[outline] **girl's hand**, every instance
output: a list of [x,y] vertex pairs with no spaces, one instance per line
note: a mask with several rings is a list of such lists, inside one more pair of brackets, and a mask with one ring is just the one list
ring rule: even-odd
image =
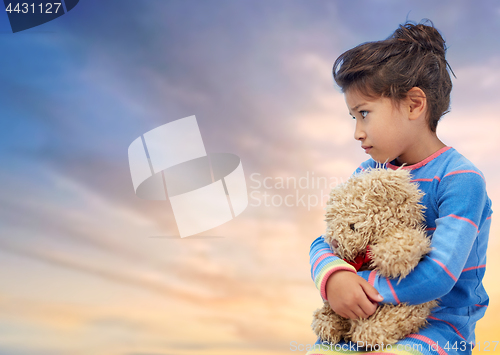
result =
[[327,298],[331,308],[342,317],[351,319],[366,318],[373,314],[376,310],[379,302],[384,299],[373,286],[368,283],[365,279],[350,271],[341,270],[333,273],[327,281],[326,288]]

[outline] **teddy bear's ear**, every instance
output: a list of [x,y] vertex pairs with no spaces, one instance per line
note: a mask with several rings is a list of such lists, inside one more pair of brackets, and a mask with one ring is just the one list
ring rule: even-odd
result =
[[380,238],[379,242],[370,247],[370,253],[372,266],[379,271],[381,275],[391,278],[404,278],[414,269],[424,255],[431,251],[431,242],[423,228],[406,228],[408,229],[390,231],[385,235]]

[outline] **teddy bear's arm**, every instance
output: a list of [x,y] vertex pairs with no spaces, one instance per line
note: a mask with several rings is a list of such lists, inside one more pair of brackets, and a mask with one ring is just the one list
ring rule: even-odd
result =
[[382,276],[393,278],[405,278],[417,265],[423,256],[430,252],[430,240],[425,232],[422,228],[418,229],[408,228],[403,230],[394,230],[384,235],[378,243],[370,246],[371,265],[373,269],[377,269]]

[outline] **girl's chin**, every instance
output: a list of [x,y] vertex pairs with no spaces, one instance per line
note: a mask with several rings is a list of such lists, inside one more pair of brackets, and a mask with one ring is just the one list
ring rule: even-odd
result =
[[395,158],[387,157],[381,157],[370,154],[370,155],[374,161],[378,162],[376,163],[384,164],[392,162]]

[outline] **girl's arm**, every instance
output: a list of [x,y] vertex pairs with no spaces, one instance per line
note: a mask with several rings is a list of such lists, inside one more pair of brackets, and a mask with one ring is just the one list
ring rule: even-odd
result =
[[[311,275],[324,301],[327,300],[332,310],[343,317],[352,319],[365,318],[371,315],[376,311],[378,302],[382,301],[383,297],[379,293],[371,284],[356,274],[356,268],[336,256],[330,247],[324,240],[322,235],[311,244],[310,255]],[[369,161],[367,161],[360,166],[354,173],[355,174],[364,170]]]
[[323,234],[315,240],[311,245],[309,254],[310,258],[311,272],[311,276],[315,283],[316,287],[320,290],[321,296],[324,301],[327,300],[326,289],[326,283],[329,277],[335,272],[341,270],[351,271],[356,274],[356,270],[353,266],[336,256],[328,244],[324,240]]
[[[489,231],[491,211],[490,207],[491,202],[487,196],[484,178],[478,173],[470,170],[460,173],[446,175],[439,184],[437,200],[438,208],[438,217],[436,221],[436,228],[432,236],[432,251],[422,259],[415,269],[405,278],[400,281],[383,277],[374,271],[365,271],[357,273],[376,288],[384,298],[384,303],[397,304],[401,302],[407,302],[411,304],[418,304],[433,300],[447,295],[464,273],[461,289],[461,293],[474,292],[473,287],[467,287],[468,278],[476,276],[466,272],[484,272],[486,256],[486,247]],[[452,303],[459,307],[461,302],[470,302],[470,297],[477,298],[475,294],[462,294]],[[482,300],[477,299],[478,304]]]
[[[326,288],[326,284],[330,275],[339,270],[347,270],[356,273],[356,269],[351,265],[336,256],[328,244],[324,240],[323,234],[311,244],[309,256],[310,256],[311,276],[316,286],[320,291],[321,296],[324,301],[327,301]],[[353,175],[365,170],[368,161],[366,161],[357,168],[353,174]]]
[[328,299],[331,309],[343,317],[353,319],[366,318],[374,313],[377,307],[377,302],[383,301],[382,297],[374,287],[361,277],[356,274],[356,269],[352,266],[333,254],[329,246],[324,242],[323,237],[319,237],[313,243],[311,247],[311,272],[317,286],[321,291],[321,295],[324,301]]

